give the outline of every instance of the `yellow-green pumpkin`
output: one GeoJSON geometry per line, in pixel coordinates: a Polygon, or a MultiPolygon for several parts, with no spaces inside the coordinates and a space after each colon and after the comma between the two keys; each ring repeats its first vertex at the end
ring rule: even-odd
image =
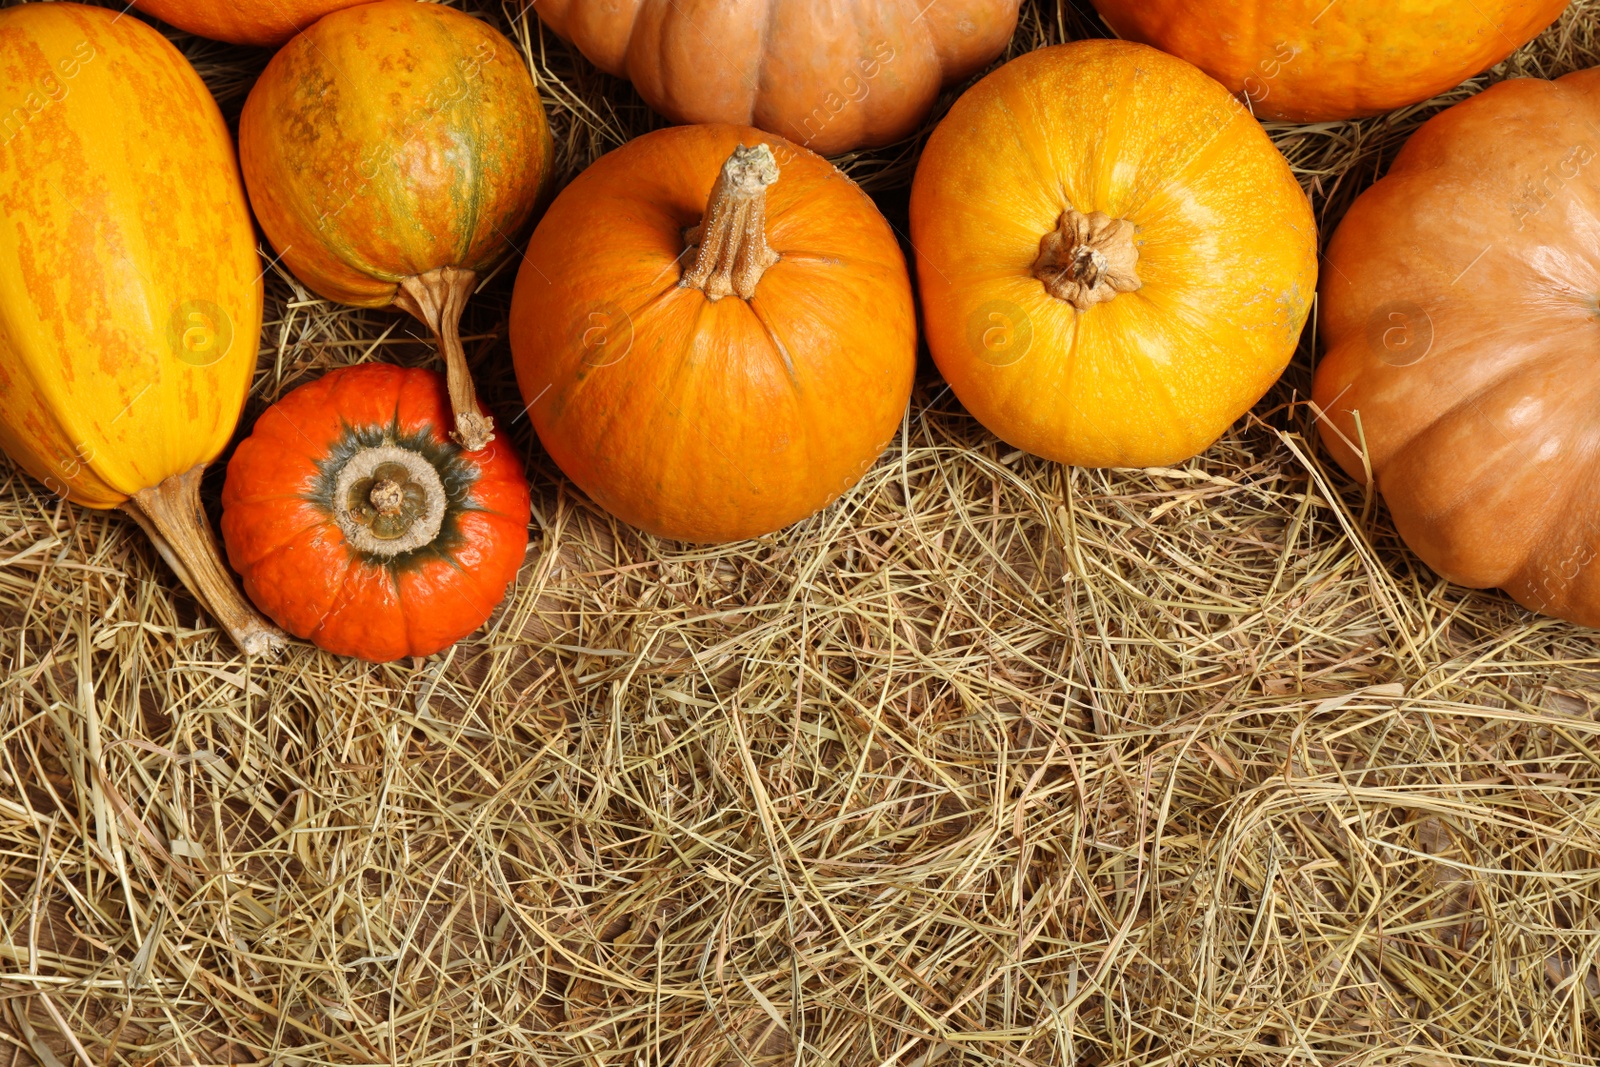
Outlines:
{"type": "Polygon", "coordinates": [[[531,75],[513,44],[491,26],[449,7],[410,0],[385,0],[332,12],[286,45],[269,64],[248,98],[240,122],[241,159],[251,201],[262,227],[294,276],[325,299],[362,307],[399,306],[432,328],[447,361],[458,439],[471,452],[492,440],[492,421],[479,409],[456,329],[460,314],[480,275],[512,253],[550,171],[551,135],[531,75]]]}

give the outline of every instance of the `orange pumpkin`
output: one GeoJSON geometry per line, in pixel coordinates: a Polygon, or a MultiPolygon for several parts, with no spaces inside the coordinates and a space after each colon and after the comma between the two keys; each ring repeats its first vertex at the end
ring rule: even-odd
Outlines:
{"type": "Polygon", "coordinates": [[[1377,114],[1426,100],[1495,65],[1550,25],[1569,4],[1564,0],[1294,0],[1093,0],[1108,24],[1122,37],[1150,44],[1195,63],[1247,101],[1261,118],[1307,122],[1337,120],[1377,114]]]}
{"type": "Polygon", "coordinates": [[[413,0],[386,0],[334,12],[294,39],[270,62],[245,104],[240,123],[241,159],[253,206],[262,227],[294,275],[323,298],[363,307],[399,306],[430,327],[446,359],[459,440],[471,451],[493,438],[492,423],[480,410],[459,338],[458,319],[480,276],[515,249],[514,240],[532,213],[553,154],[548,125],[530,74],[512,43],[490,26],[450,7],[413,0]]]}
{"type": "Polygon", "coordinates": [[[268,46],[281,44],[331,11],[361,3],[367,0],[133,0],[135,7],[187,32],[236,44],[268,46]]]}
{"type": "Polygon", "coordinates": [[[124,510],[144,528],[165,560],[246,654],[268,655],[282,646],[283,636],[249,606],[222,562],[198,495],[204,469],[226,446],[234,432],[256,365],[264,300],[260,259],[228,128],[205,84],[175,48],[145,23],[109,9],[66,3],[14,5],[0,12],[0,99],[17,105],[0,116],[0,446],[16,463],[52,490],[85,507],[124,510]]]}
{"type": "Polygon", "coordinates": [[[913,183],[911,221],[929,350],[957,396],[986,427],[1012,445],[1060,462],[1089,466],[1155,466],[1183,461],[1208,447],[1277,380],[1293,354],[1307,316],[1316,280],[1317,232],[1306,196],[1260,125],[1218,84],[1190,65],[1145,46],[1114,41],[1085,41],[1031,52],[988,76],[961,98],[931,137],[913,183]]]}
{"type": "Polygon", "coordinates": [[[511,338],[518,379],[539,436],[555,462],[597,502],[629,523],[662,536],[703,543],[765,535],[809,515],[855,484],[893,437],[907,406],[915,368],[915,320],[906,267],[894,235],[867,195],[825,160],[770,134],[739,126],[695,126],[667,129],[638,138],[595,163],[559,196],[533,236],[518,277],[511,315],[511,338]]]}
{"type": "Polygon", "coordinates": [[[230,461],[223,496],[223,531],[229,559],[254,602],[288,631],[335,653],[378,662],[435,653],[479,628],[503,599],[524,558],[530,510],[528,489],[520,459],[503,444],[467,454],[448,439],[451,422],[446,383],[432,371],[369,364],[338,370],[295,390],[265,412],[230,461]]]}
{"type": "Polygon", "coordinates": [[[1330,243],[1319,315],[1325,351],[1313,387],[1327,449],[1355,479],[1376,481],[1403,539],[1435,572],[1465,586],[1502,588],[1530,609],[1600,627],[1600,381],[1595,374],[1596,322],[1600,315],[1600,178],[1600,69],[1552,81],[1516,80],[1502,83],[1433,118],[1412,137],[1383,178],[1355,203],[1330,243]]]}
{"type": "Polygon", "coordinates": [[[835,0],[823,4],[763,0],[726,4],[590,0],[541,0],[536,9],[544,22],[603,70],[629,79],[653,108],[677,122],[751,124],[823,154],[888,143],[911,134],[928,114],[942,88],[965,81],[1003,52],[1016,26],[1020,0],[835,0]]]}

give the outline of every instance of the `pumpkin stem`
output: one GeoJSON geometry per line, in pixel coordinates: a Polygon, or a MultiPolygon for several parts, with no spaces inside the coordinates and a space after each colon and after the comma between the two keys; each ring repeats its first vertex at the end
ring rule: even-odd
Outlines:
{"type": "Polygon", "coordinates": [[[120,507],[140,524],[168,565],[248,657],[276,657],[287,645],[287,636],[258,612],[243,595],[221,559],[217,542],[201,506],[199,493],[204,463],[135,494],[120,507]]]}
{"type": "Polygon", "coordinates": [[[727,160],[712,191],[702,223],[684,234],[688,249],[698,248],[697,259],[681,280],[683,286],[702,290],[713,303],[733,293],[746,300],[751,299],[764,272],[781,258],[768,246],[765,233],[766,189],[779,179],[779,168],[769,146],[763,143],[752,147],[739,145],[727,160]]]}
{"type": "Polygon", "coordinates": [[[1070,303],[1080,312],[1114,299],[1120,294],[1139,290],[1143,286],[1136,270],[1139,254],[1134,223],[1124,219],[1114,219],[1098,211],[1085,215],[1070,207],[1061,214],[1059,228],[1042,238],[1040,254],[1032,270],[1052,296],[1070,303]]]}
{"type": "Polygon", "coordinates": [[[374,482],[369,493],[370,503],[379,515],[392,516],[399,514],[404,504],[404,494],[401,485],[392,479],[381,478],[374,482]]]}
{"type": "Polygon", "coordinates": [[[467,452],[482,450],[493,438],[493,419],[482,413],[460,339],[459,320],[477,279],[476,272],[454,267],[444,268],[403,279],[395,298],[395,304],[410,313],[430,329],[447,365],[447,383],[456,422],[451,438],[467,452]]]}
{"type": "Polygon", "coordinates": [[[450,502],[439,471],[423,454],[390,443],[356,450],[337,472],[333,495],[336,503],[334,518],[353,549],[380,562],[427,547],[440,534],[450,502]]]}

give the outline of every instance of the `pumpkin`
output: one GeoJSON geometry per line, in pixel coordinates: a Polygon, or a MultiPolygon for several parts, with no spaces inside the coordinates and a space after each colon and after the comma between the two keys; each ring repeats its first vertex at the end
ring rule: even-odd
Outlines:
{"type": "Polygon", "coordinates": [[[529,493],[521,462],[512,450],[499,444],[468,454],[449,439],[452,419],[446,382],[434,371],[367,364],[337,370],[290,393],[265,412],[229,463],[223,495],[223,532],[228,555],[252,600],[288,631],[334,653],[378,662],[437,653],[483,625],[515,579],[528,543],[529,493]]]}
{"type": "Polygon", "coordinates": [[[1243,98],[1264,119],[1316,122],[1374,115],[1429,99],[1500,62],[1551,24],[1569,4],[1564,0],[1312,0],[1093,0],[1105,20],[1122,37],[1146,43],[1195,63],[1243,98]]]}
{"type": "Polygon", "coordinates": [[[911,134],[924,121],[942,88],[962,82],[990,63],[1006,48],[1016,26],[1020,0],[839,0],[823,4],[760,0],[736,4],[682,4],[668,0],[540,0],[539,17],[604,71],[630,79],[649,105],[675,122],[751,124],[825,155],[892,142],[911,134]]]}
{"type": "Polygon", "coordinates": [[[430,328],[446,360],[459,441],[471,452],[492,440],[492,421],[481,413],[459,336],[459,317],[480,276],[516,248],[513,241],[532,213],[553,154],[549,129],[530,74],[511,42],[488,25],[449,7],[412,0],[387,0],[333,12],[276,54],[247,98],[240,122],[240,151],[247,185],[260,225],[295,277],[325,299],[362,307],[398,306],[430,328]]]}
{"type": "Polygon", "coordinates": [[[132,0],[135,7],[189,33],[237,44],[263,46],[280,45],[330,12],[366,0],[132,0]]]}
{"type": "Polygon", "coordinates": [[[76,504],[98,509],[122,508],[146,529],[162,556],[246,653],[264,656],[280,647],[284,637],[246,603],[221,560],[199,502],[200,475],[231,439],[255,368],[262,317],[263,289],[255,237],[227,126],[204,83],[172,45],[150,26],[111,10],[68,3],[18,5],[0,12],[0,99],[16,106],[0,116],[0,447],[24,470],[76,504]]]}
{"type": "Polygon", "coordinates": [[[1434,117],[1409,139],[1384,178],[1357,199],[1330,243],[1319,313],[1324,351],[1313,386],[1326,447],[1347,473],[1380,489],[1403,540],[1438,574],[1464,586],[1502,588],[1529,609],[1600,627],[1600,382],[1595,373],[1594,333],[1600,313],[1600,178],[1600,72],[1592,69],[1554,81],[1508,80],[1434,117]]]}
{"type": "Polygon", "coordinates": [[[988,429],[1015,447],[1067,464],[1144,468],[1180,462],[1207,448],[1278,379],[1296,348],[1316,285],[1317,231],[1307,199],[1262,128],[1220,85],[1189,64],[1141,45],[1112,41],[1086,41],[1033,51],[992,73],[961,97],[931,137],[913,182],[911,222],[929,350],[956,395],[988,429]]]}
{"type": "Polygon", "coordinates": [[[561,193],[533,235],[517,280],[509,327],[518,380],[539,436],[553,459],[591,498],[627,522],[659,536],[698,542],[719,542],[763,535],[813,514],[855,484],[895,436],[908,402],[915,369],[915,318],[906,264],[891,229],[862,190],[819,156],[750,127],[680,126],[645,135],[600,159],[561,193]]]}

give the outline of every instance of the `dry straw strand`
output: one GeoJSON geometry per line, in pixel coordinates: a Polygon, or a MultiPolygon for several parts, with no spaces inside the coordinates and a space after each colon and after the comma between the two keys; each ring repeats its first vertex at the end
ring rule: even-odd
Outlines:
{"type": "MultiPolygon", "coordinates": [[[[430,660],[371,667],[297,646],[280,663],[244,664],[126,520],[65,505],[7,465],[0,480],[0,1054],[10,1063],[121,1065],[244,1063],[524,1064],[557,1067],[1182,1065],[1592,1063],[1600,983],[1600,653],[1590,633],[1441,582],[1403,549],[1380,505],[1325,461],[1308,407],[1309,343],[1280,387],[1223,441],[1181,470],[1067,470],[1012,451],[980,430],[926,366],[901,437],[860,486],[823,514],[764,540],[707,549],[660,542],[621,527],[559,478],[520,413],[505,335],[515,257],[474,296],[463,330],[483,394],[534,475],[535,538],[514,594],[481,633],[430,660]]],[[[1579,0],[1556,27],[1488,76],[1427,104],[1363,122],[1271,127],[1328,231],[1426,117],[1502,76],[1555,75],[1600,61],[1600,0],[1579,0]]],[[[379,359],[427,365],[431,347],[408,319],[319,301],[276,266],[249,418],[329,367],[379,359]]],[[[540,28],[531,4],[457,0],[508,33],[538,75],[565,177],[662,120],[540,28]]],[[[905,233],[905,189],[926,133],[842,160],[905,233]]],[[[175,36],[234,119],[266,53],[175,36]]],[[[1012,52],[1099,32],[1087,6],[1029,0],[1012,52]]]]}

